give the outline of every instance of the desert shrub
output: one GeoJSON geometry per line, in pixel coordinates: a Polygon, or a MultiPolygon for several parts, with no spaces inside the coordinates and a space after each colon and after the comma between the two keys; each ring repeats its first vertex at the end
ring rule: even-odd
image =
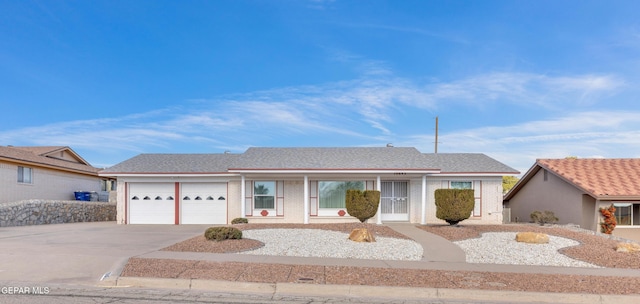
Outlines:
{"type": "Polygon", "coordinates": [[[615,213],[616,209],[612,203],[609,208],[599,208],[600,213],[604,217],[604,221],[600,223],[601,228],[601,232],[605,233],[606,234],[612,234],[612,233],[615,228],[617,224],[616,218],[615,217],[615,213]]]}
{"type": "Polygon", "coordinates": [[[363,191],[355,189],[348,189],[346,192],[345,200],[347,212],[352,216],[357,218],[363,223],[370,218],[374,216],[377,212],[380,200],[380,191],[374,190],[367,190],[363,191]]]}
{"type": "Polygon", "coordinates": [[[230,222],[233,224],[244,224],[248,223],[248,219],[246,218],[235,218],[230,222]]]}
{"type": "Polygon", "coordinates": [[[537,223],[541,226],[543,226],[547,223],[554,223],[558,221],[559,220],[552,211],[547,210],[543,212],[539,211],[535,211],[530,214],[531,220],[536,223],[537,223]]]}
{"type": "Polygon", "coordinates": [[[435,192],[436,216],[438,218],[444,220],[451,225],[455,225],[461,221],[468,219],[473,211],[475,201],[474,194],[474,190],[470,189],[437,189],[435,192]]]}
{"type": "Polygon", "coordinates": [[[236,228],[232,227],[211,227],[205,230],[204,236],[207,240],[211,240],[220,241],[228,239],[242,239],[242,231],[236,228]]]}

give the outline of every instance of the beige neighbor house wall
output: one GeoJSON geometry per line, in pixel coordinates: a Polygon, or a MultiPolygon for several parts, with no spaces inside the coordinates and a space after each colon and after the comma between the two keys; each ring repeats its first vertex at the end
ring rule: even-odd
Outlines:
{"type": "Polygon", "coordinates": [[[101,191],[101,178],[94,176],[83,175],[27,165],[20,166],[32,169],[32,184],[17,183],[18,164],[4,162],[0,162],[0,203],[13,202],[23,200],[35,199],[54,200],[75,200],[74,191],[101,191]]]}
{"type": "MultiPolygon", "coordinates": [[[[559,219],[559,224],[577,224],[582,226],[594,219],[591,216],[587,219],[583,219],[583,204],[590,205],[588,199],[583,203],[583,192],[563,180],[551,172],[545,173],[546,169],[541,169],[527,182],[526,186],[519,190],[508,202],[508,206],[511,210],[511,222],[530,222],[530,214],[534,211],[543,211],[548,210],[553,212],[559,219]]],[[[589,230],[590,227],[583,227],[589,230]]],[[[584,211],[588,214],[588,209],[584,211]]]]}

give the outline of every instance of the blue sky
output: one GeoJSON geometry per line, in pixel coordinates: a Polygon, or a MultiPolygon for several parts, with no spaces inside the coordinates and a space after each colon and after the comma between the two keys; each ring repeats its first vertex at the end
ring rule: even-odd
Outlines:
{"type": "Polygon", "coordinates": [[[346,146],[413,146],[426,153],[434,150],[435,116],[439,116],[439,152],[481,152],[524,172],[539,158],[588,157],[640,157],[640,22],[638,1],[174,1],[106,1],[0,0],[0,145],[68,145],[96,167],[108,167],[141,153],[202,153],[243,152],[247,147],[346,146]]]}

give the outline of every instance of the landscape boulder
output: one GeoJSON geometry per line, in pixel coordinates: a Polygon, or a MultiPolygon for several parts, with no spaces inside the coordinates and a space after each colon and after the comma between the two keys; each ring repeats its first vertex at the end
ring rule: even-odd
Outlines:
{"type": "Polygon", "coordinates": [[[375,242],[375,239],[373,235],[368,229],[364,228],[355,228],[357,229],[353,229],[349,236],[349,239],[356,242],[375,242]]]}
{"type": "Polygon", "coordinates": [[[617,246],[616,251],[619,252],[640,252],[640,245],[636,243],[632,243],[620,242],[622,243],[618,243],[617,246]]]}
{"type": "Polygon", "coordinates": [[[543,233],[527,232],[520,232],[516,234],[516,241],[519,242],[529,243],[536,244],[544,244],[549,243],[549,237],[548,235],[543,233]]]}

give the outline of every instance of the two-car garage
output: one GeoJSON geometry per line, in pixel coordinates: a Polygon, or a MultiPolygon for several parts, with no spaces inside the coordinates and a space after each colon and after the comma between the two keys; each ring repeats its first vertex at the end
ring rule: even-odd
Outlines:
{"type": "Polygon", "coordinates": [[[212,183],[177,183],[173,182],[157,183],[132,182],[128,184],[128,223],[133,224],[227,224],[227,183],[222,182],[212,183]]]}

